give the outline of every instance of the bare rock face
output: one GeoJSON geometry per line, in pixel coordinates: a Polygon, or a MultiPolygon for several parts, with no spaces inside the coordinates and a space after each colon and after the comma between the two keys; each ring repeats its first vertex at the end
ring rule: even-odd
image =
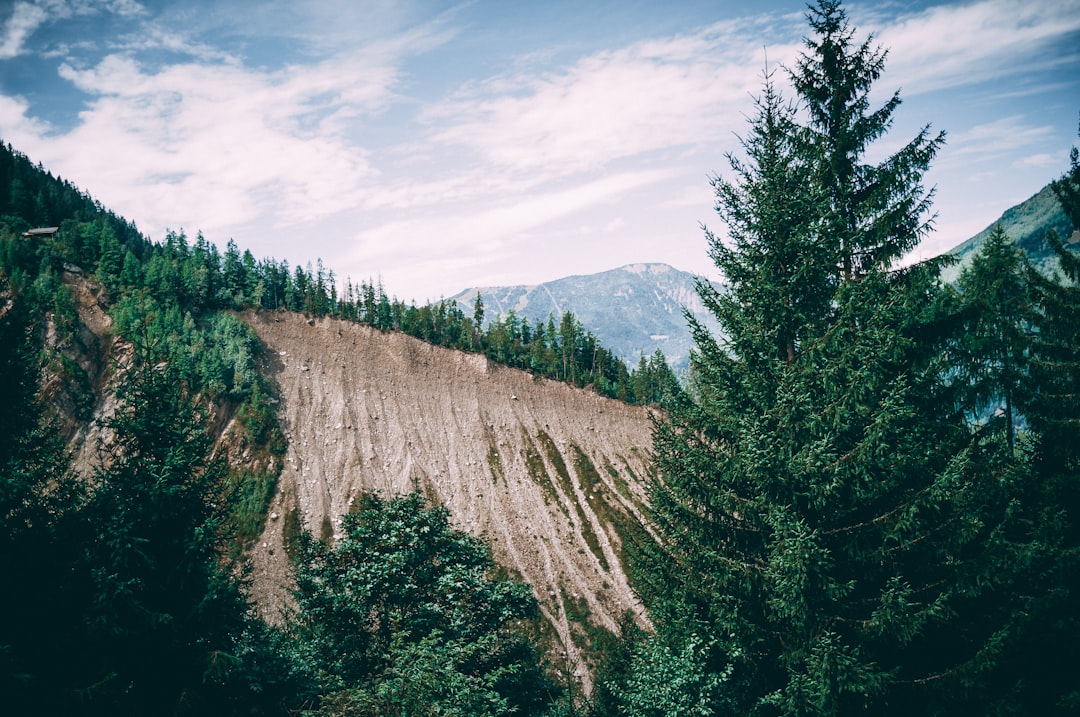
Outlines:
{"type": "Polygon", "coordinates": [[[492,363],[482,356],[439,348],[398,333],[382,333],[368,327],[332,319],[310,321],[291,313],[244,314],[267,348],[266,369],[280,391],[279,418],[288,443],[282,474],[263,536],[252,551],[254,593],[264,615],[273,620],[288,600],[288,561],[285,544],[290,522],[300,522],[316,535],[331,538],[360,492],[375,490],[387,495],[417,490],[449,509],[454,526],[484,538],[492,545],[496,560],[532,585],[544,615],[572,660],[579,662],[585,619],[610,629],[629,610],[644,619],[622,566],[622,542],[629,531],[640,529],[651,434],[649,411],[492,363]]]}

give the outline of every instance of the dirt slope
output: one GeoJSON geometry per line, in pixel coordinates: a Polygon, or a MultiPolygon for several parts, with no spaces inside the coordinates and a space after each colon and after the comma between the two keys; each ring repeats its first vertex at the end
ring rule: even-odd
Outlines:
{"type": "Polygon", "coordinates": [[[455,526],[490,540],[497,559],[532,584],[545,615],[572,656],[581,640],[583,615],[610,629],[627,609],[641,614],[620,564],[620,536],[640,514],[652,430],[647,411],[488,362],[484,357],[438,348],[398,333],[383,333],[355,324],[329,319],[310,321],[289,312],[244,315],[269,350],[265,368],[278,384],[281,397],[279,415],[289,446],[267,528],[253,555],[255,589],[260,605],[270,618],[284,604],[286,565],[282,528],[294,509],[314,534],[333,532],[358,492],[375,489],[390,494],[419,489],[450,510],[455,526]]]}

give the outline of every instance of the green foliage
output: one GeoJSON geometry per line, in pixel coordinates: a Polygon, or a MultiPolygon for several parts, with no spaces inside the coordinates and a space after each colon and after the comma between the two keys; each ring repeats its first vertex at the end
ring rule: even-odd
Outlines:
{"type": "Polygon", "coordinates": [[[707,717],[717,714],[737,714],[735,705],[729,703],[729,687],[727,683],[732,669],[730,664],[717,663],[717,653],[723,651],[713,642],[691,634],[682,642],[671,646],[657,639],[642,643],[634,653],[629,674],[617,698],[623,715],[630,717],[677,717],[690,716],[707,717]]]}
{"type": "Polygon", "coordinates": [[[657,349],[652,356],[646,359],[642,353],[638,365],[631,375],[632,394],[635,402],[644,405],[664,406],[675,399],[681,390],[679,382],[661,350],[657,349]]]}
{"type": "Polygon", "coordinates": [[[230,520],[235,547],[231,554],[234,559],[239,558],[241,553],[249,548],[262,533],[266,523],[271,503],[277,487],[278,471],[263,470],[259,471],[239,470],[230,473],[228,480],[228,500],[231,511],[230,520]]]}
{"type": "Polygon", "coordinates": [[[50,713],[60,709],[77,681],[79,648],[75,639],[83,612],[79,609],[86,572],[77,568],[84,536],[77,516],[84,499],[82,484],[66,471],[66,455],[38,397],[39,353],[34,337],[35,315],[26,296],[14,296],[0,276],[0,404],[4,407],[0,414],[0,569],[6,586],[0,592],[0,610],[7,617],[0,622],[0,690],[5,710],[15,714],[50,713]]]}
{"type": "Polygon", "coordinates": [[[257,445],[266,446],[271,455],[283,457],[288,446],[278,424],[274,405],[278,401],[262,387],[263,381],[256,375],[256,380],[252,382],[249,394],[239,410],[239,418],[243,424],[251,441],[257,445]]]}
{"type": "MultiPolygon", "coordinates": [[[[1004,697],[1032,714],[1071,714],[1080,708],[1080,692],[1075,677],[1080,668],[1080,568],[1080,428],[1080,272],[1080,263],[1075,248],[1066,246],[1052,229],[1046,238],[1058,260],[1059,272],[1047,275],[1027,266],[1024,276],[1033,308],[1027,340],[1027,371],[1022,376],[1016,404],[1036,437],[1028,450],[1032,468],[1047,493],[1048,511],[1054,511],[1063,527],[1063,543],[1052,543],[1052,567],[1033,576],[1026,589],[1030,599],[1019,623],[1020,638],[1012,651],[1003,654],[1004,676],[997,682],[1010,690],[1004,697]]],[[[1051,186],[1074,228],[1080,225],[1080,160],[1075,146],[1071,152],[1069,171],[1051,186]]]]}
{"type": "Polygon", "coordinates": [[[536,605],[527,585],[494,578],[490,551],[478,540],[449,528],[445,509],[427,507],[419,493],[386,500],[374,495],[364,495],[359,510],[342,517],[342,537],[331,547],[306,536],[301,542],[296,598],[300,609],[292,628],[299,649],[316,674],[324,694],[320,714],[386,714],[398,709],[407,714],[536,714],[547,702],[547,682],[540,670],[537,655],[521,636],[515,625],[535,617],[536,605]]]}
{"type": "MultiPolygon", "coordinates": [[[[1020,706],[1002,693],[1005,662],[1011,661],[1033,599],[1025,590],[1052,567],[1062,539],[1060,510],[1048,499],[1025,453],[1014,453],[996,422],[977,430],[961,414],[975,408],[968,387],[984,383],[1000,395],[1016,387],[1021,350],[997,346],[1023,307],[1004,286],[994,304],[999,317],[976,305],[967,310],[990,338],[967,343],[969,359],[985,361],[977,378],[949,365],[964,315],[956,316],[937,282],[939,261],[896,271],[891,264],[915,246],[926,229],[929,198],[919,182],[942,140],[925,129],[878,165],[865,162],[869,148],[886,132],[900,97],[871,110],[869,91],[882,72],[885,53],[868,40],[858,44],[837,1],[821,0],[810,8],[807,48],[790,73],[801,106],[786,105],[767,74],[741,160],[730,157],[734,180],[715,179],[719,212],[729,226],[730,246],[709,234],[710,254],[730,284],[724,295],[703,284],[698,291],[725,331],[722,342],[696,323],[691,390],[669,402],[669,418],[657,426],[651,508],[658,541],[638,544],[637,581],[658,631],[641,652],[643,681],[627,690],[628,714],[778,714],[793,715],[986,713],[1020,706]]],[[[1001,261],[1015,261],[1001,241],[1001,261]]]]}
{"type": "Polygon", "coordinates": [[[219,460],[208,458],[212,445],[205,429],[204,416],[192,405],[175,370],[165,366],[136,368],[125,382],[118,411],[108,423],[114,437],[94,477],[95,491],[86,510],[95,534],[86,546],[93,582],[88,638],[93,640],[99,659],[93,702],[132,714],[197,708],[195,698],[204,683],[211,680],[215,662],[230,654],[242,629],[246,607],[230,566],[221,563],[217,548],[226,519],[222,500],[226,466],[219,460]]]}
{"type": "Polygon", "coordinates": [[[1009,446],[1014,445],[1015,406],[1025,381],[1029,344],[1028,334],[1034,315],[1033,302],[1027,276],[1028,265],[1024,257],[1015,247],[999,224],[990,234],[971,264],[963,269],[958,279],[958,287],[965,305],[963,311],[967,319],[957,345],[957,354],[952,361],[972,394],[965,401],[976,412],[973,418],[979,419],[1000,409],[1007,428],[1009,446]]]}

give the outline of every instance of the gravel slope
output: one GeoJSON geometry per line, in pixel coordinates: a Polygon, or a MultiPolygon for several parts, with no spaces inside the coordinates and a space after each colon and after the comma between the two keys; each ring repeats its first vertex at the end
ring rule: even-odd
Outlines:
{"type": "Polygon", "coordinates": [[[278,384],[281,400],[278,413],[289,444],[267,528],[253,555],[254,591],[262,609],[271,619],[286,602],[287,573],[283,537],[284,518],[297,509],[305,525],[317,535],[333,531],[360,491],[377,490],[387,495],[417,489],[449,509],[455,526],[488,539],[499,562],[517,572],[534,587],[542,611],[573,659],[579,656],[582,614],[611,630],[627,609],[642,614],[620,564],[621,534],[640,519],[652,432],[648,411],[488,362],[485,357],[435,347],[399,333],[381,333],[365,326],[329,319],[310,321],[291,313],[244,314],[267,348],[265,369],[278,384]]]}

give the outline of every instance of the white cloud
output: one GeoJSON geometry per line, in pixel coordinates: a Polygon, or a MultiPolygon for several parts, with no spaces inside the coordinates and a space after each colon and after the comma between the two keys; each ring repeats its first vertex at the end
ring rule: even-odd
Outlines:
{"type": "MultiPolygon", "coordinates": [[[[760,69],[764,63],[761,37],[749,31],[746,23],[725,23],[685,36],[644,42],[583,58],[571,67],[541,75],[498,77],[465,89],[462,95],[431,108],[424,119],[440,127],[433,135],[434,143],[471,148],[485,161],[508,170],[538,172],[556,176],[598,169],[622,158],[639,157],[658,150],[713,143],[743,122],[737,111],[748,104],[748,95],[760,90],[760,69]]],[[[769,47],[770,58],[773,63],[793,56],[794,46],[769,47]]]]}
{"type": "Polygon", "coordinates": [[[880,31],[880,43],[889,50],[887,83],[891,86],[901,85],[906,95],[977,83],[1013,74],[1043,69],[1061,60],[1075,61],[1075,48],[1068,58],[1047,56],[1052,43],[1080,30],[1080,0],[1058,0],[1054,2],[1032,2],[1028,0],[981,0],[977,2],[932,7],[916,14],[904,16],[880,31]]]}
{"type": "Polygon", "coordinates": [[[47,19],[48,15],[44,9],[36,5],[26,2],[17,2],[12,9],[11,15],[4,25],[2,39],[0,39],[0,60],[16,57],[23,52],[23,46],[27,38],[47,19]]]}
{"type": "Polygon", "coordinates": [[[48,124],[30,116],[28,103],[23,98],[0,95],[0,139],[11,144],[21,151],[26,151],[29,146],[37,141],[50,131],[48,124]]]}
{"type": "Polygon", "coordinates": [[[549,223],[590,207],[612,201],[624,193],[669,178],[668,171],[641,171],[608,174],[598,179],[579,182],[542,192],[517,196],[493,206],[464,205],[455,212],[438,211],[424,216],[388,222],[358,235],[359,251],[367,260],[389,255],[429,253],[437,255],[451,255],[469,251],[479,247],[485,251],[495,251],[528,237],[529,233],[549,223]],[[432,244],[432,236],[438,236],[438,244],[432,244]]]}
{"type": "Polygon", "coordinates": [[[262,217],[288,223],[311,221],[357,205],[373,172],[364,149],[351,144],[343,135],[343,116],[371,110],[382,103],[395,76],[392,68],[356,62],[342,66],[319,65],[273,73],[252,72],[230,64],[176,64],[151,72],[126,56],[112,55],[87,70],[62,65],[60,75],[93,98],[79,115],[79,124],[67,134],[46,136],[44,126],[27,119],[26,106],[8,99],[0,122],[6,134],[20,134],[19,146],[49,164],[54,158],[69,179],[89,187],[111,207],[134,218],[153,235],[167,227],[181,225],[223,231],[262,217]]]}
{"type": "MultiPolygon", "coordinates": [[[[92,0],[38,0],[32,3],[21,0],[13,5],[11,15],[4,25],[0,39],[0,60],[13,58],[26,52],[24,45],[37,29],[48,22],[98,14],[103,12],[123,17],[134,17],[147,14],[145,10],[136,0],[108,0],[104,2],[92,0]]],[[[55,50],[44,52],[45,56],[54,56],[55,50]]]]}
{"type": "Polygon", "coordinates": [[[1063,151],[1060,155],[1056,155],[1048,153],[1040,153],[1026,156],[1013,163],[1013,166],[1019,168],[1050,168],[1055,170],[1064,164],[1064,159],[1067,153],[1063,151]]]}
{"type": "MultiPolygon", "coordinates": [[[[598,51],[558,67],[549,62],[567,51],[526,45],[501,74],[464,81],[457,72],[477,71],[470,53],[481,47],[464,4],[432,18],[430,3],[275,0],[272,8],[246,19],[250,5],[206,1],[194,12],[177,2],[151,16],[132,0],[54,0],[47,6],[20,2],[21,25],[10,18],[0,34],[0,52],[22,52],[31,33],[49,20],[93,11],[142,16],[123,33],[92,38],[109,46],[109,56],[71,51],[60,76],[88,98],[73,129],[63,132],[35,118],[23,98],[0,97],[0,135],[86,189],[156,238],[165,227],[202,229],[217,242],[238,231],[254,242],[302,234],[322,240],[289,250],[289,259],[305,261],[319,253],[340,271],[362,265],[405,274],[413,286],[443,286],[455,266],[498,276],[497,260],[553,267],[557,261],[537,246],[567,240],[571,221],[581,242],[632,233],[648,251],[666,251],[673,231],[695,234],[699,218],[712,218],[708,173],[725,169],[720,152],[739,149],[733,133],[744,133],[752,95],[759,94],[766,47],[771,68],[793,64],[805,26],[801,13],[733,21],[598,51]],[[447,63],[428,75],[419,56],[456,39],[437,59],[447,63]],[[291,63],[256,46],[262,41],[298,49],[291,63]],[[186,59],[163,67],[145,60],[163,56],[186,59]],[[250,66],[267,57],[271,67],[250,66]]],[[[876,27],[890,55],[882,85],[903,85],[904,95],[974,83],[1055,60],[1045,49],[1080,25],[1080,0],[1053,3],[983,0],[907,13],[898,20],[853,16],[861,37],[876,27]]],[[[963,168],[967,177],[990,166],[1047,162],[1052,129],[1033,118],[1016,114],[972,127],[954,126],[938,166],[963,168]]],[[[612,242],[608,257],[632,249],[612,242]]],[[[776,80],[789,97],[782,69],[776,80]]]]}
{"type": "Polygon", "coordinates": [[[973,154],[981,161],[997,158],[1006,153],[1017,152],[1038,144],[1054,136],[1056,130],[1050,126],[1029,124],[1022,115],[1012,115],[989,122],[978,124],[950,135],[947,156],[950,161],[958,160],[971,161],[973,154]]]}

